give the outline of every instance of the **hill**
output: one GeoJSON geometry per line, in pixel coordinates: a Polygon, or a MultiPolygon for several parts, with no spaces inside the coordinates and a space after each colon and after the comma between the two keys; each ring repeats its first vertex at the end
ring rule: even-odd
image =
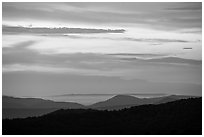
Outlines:
{"type": "Polygon", "coordinates": [[[161,134],[166,135],[174,134],[172,135],[180,134],[184,135],[197,134],[202,134],[202,98],[190,98],[188,99],[183,99],[167,103],[156,105],[145,105],[137,106],[116,111],[107,111],[88,109],[68,109],[66,110],[62,109],[46,115],[38,117],[27,118],[23,119],[15,119],[11,120],[7,119],[2,121],[2,130],[3,135],[12,134],[17,134],[21,135],[25,134],[30,135],[36,134],[38,135],[42,134],[47,135],[57,134],[64,135],[81,135],[79,134],[88,135],[112,135],[110,134],[119,135],[137,134],[146,135],[150,134],[155,135],[161,134]]]}
{"type": "Polygon", "coordinates": [[[132,106],[136,106],[148,104],[158,104],[165,103],[173,101],[180,99],[182,99],[191,98],[192,96],[174,95],[160,97],[148,98],[138,98],[133,96],[127,95],[117,95],[105,101],[99,102],[89,106],[89,107],[93,109],[106,110],[106,109],[110,110],[128,108],[132,106]]]}
{"type": "Polygon", "coordinates": [[[190,98],[192,96],[187,96],[175,95],[167,96],[152,98],[138,98],[133,96],[127,95],[117,95],[107,100],[96,103],[89,106],[84,106],[80,104],[71,102],[55,102],[53,101],[36,98],[18,98],[6,96],[3,96],[2,101],[2,111],[3,111],[2,115],[3,119],[6,118],[23,118],[43,115],[54,111],[60,109],[71,109],[88,108],[102,110],[117,110],[134,106],[137,106],[147,104],[159,104],[174,101],[180,99],[190,98]]]}
{"type": "Polygon", "coordinates": [[[38,116],[44,114],[60,109],[66,109],[70,108],[71,109],[80,108],[84,108],[84,106],[80,104],[76,103],[68,102],[56,102],[48,100],[41,99],[35,98],[17,98],[5,96],[3,96],[2,99],[2,108],[3,113],[2,114],[3,118],[22,118],[30,116],[38,116]]]}

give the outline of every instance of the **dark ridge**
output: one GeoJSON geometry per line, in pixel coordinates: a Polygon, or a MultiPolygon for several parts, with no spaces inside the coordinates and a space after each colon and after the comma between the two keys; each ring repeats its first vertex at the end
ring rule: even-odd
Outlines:
{"type": "Polygon", "coordinates": [[[202,135],[202,97],[199,98],[195,98],[183,99],[167,103],[157,105],[153,104],[137,106],[116,111],[117,110],[111,111],[104,110],[104,111],[89,109],[62,109],[46,115],[38,117],[31,117],[23,119],[14,119],[12,120],[6,119],[2,121],[2,131],[3,135],[69,135],[202,135]]]}

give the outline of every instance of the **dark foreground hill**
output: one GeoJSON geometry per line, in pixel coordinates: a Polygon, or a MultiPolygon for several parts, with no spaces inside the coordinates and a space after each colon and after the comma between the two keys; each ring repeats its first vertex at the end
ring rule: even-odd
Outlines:
{"type": "Polygon", "coordinates": [[[70,109],[64,110],[62,109],[46,115],[38,117],[27,118],[23,119],[17,119],[9,120],[7,119],[2,121],[2,132],[4,135],[9,134],[30,134],[28,135],[37,134],[48,134],[46,135],[55,134],[85,134],[83,135],[92,134],[98,135],[107,134],[113,134],[117,135],[124,134],[140,134],[144,135],[149,134],[153,135],[156,134],[162,134],[166,135],[173,134],[202,134],[202,98],[192,98],[188,99],[184,99],[162,104],[156,105],[147,105],[137,106],[126,109],[115,111],[104,111],[88,109],[70,109]]]}

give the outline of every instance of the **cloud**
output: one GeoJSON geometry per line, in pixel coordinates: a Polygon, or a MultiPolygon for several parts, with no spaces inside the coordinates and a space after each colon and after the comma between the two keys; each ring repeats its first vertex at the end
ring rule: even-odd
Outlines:
{"type": "Polygon", "coordinates": [[[28,41],[15,44],[19,46],[5,47],[1,50],[3,51],[2,57],[3,73],[12,73],[16,72],[21,73],[33,72],[42,73],[48,73],[52,74],[54,73],[61,74],[65,74],[85,76],[97,76],[114,77],[118,77],[125,80],[138,79],[144,79],[150,81],[162,81],[167,80],[168,82],[173,81],[171,82],[182,81],[196,83],[200,83],[200,65],[194,63],[194,60],[183,60],[179,58],[174,60],[166,61],[166,58],[161,58],[167,56],[171,56],[164,54],[153,54],[145,53],[135,54],[127,53],[105,54],[89,53],[57,54],[42,54],[35,50],[28,48],[32,42],[31,41],[28,41]],[[150,58],[158,58],[158,61],[148,59],[150,58]],[[191,64],[188,67],[184,64],[191,64]],[[28,43],[27,47],[24,43],[28,43]],[[148,60],[143,60],[147,58],[148,60]]]}
{"type": "MultiPolygon", "coordinates": [[[[194,64],[187,66],[169,63],[151,62],[144,60],[139,60],[135,59],[130,61],[124,60],[118,56],[123,54],[110,55],[102,54],[94,54],[88,53],[84,54],[80,53],[68,54],[42,54],[35,50],[28,48],[37,41],[24,41],[8,47],[4,47],[2,50],[2,68],[3,72],[2,75],[3,94],[14,95],[14,94],[21,95],[38,96],[58,94],[77,93],[133,93],[137,92],[148,93],[158,93],[158,91],[162,91],[163,93],[200,94],[202,87],[202,67],[194,64]]],[[[148,56],[159,57],[166,56],[161,54],[133,54],[127,53],[123,56],[139,56],[144,57],[148,56]]]]}
{"type": "Polygon", "coordinates": [[[185,59],[180,58],[176,57],[163,57],[165,58],[150,59],[145,61],[151,62],[166,63],[170,63],[181,64],[185,64],[198,65],[202,65],[202,61],[200,60],[185,59]]]}
{"type": "Polygon", "coordinates": [[[160,58],[169,56],[171,55],[165,54],[159,54],[145,53],[116,53],[112,54],[108,54],[106,55],[118,57],[123,59],[127,58],[125,59],[134,59],[139,58],[143,59],[160,58]]]}
{"type": "Polygon", "coordinates": [[[78,63],[76,62],[89,61],[95,61],[99,62],[104,60],[105,59],[109,60],[113,59],[111,57],[107,57],[102,54],[86,53],[85,54],[81,53],[60,54],[41,54],[37,51],[29,48],[28,47],[35,42],[32,41],[24,41],[26,42],[21,42],[14,45],[16,46],[8,47],[3,47],[2,51],[3,51],[2,63],[4,64],[23,63],[40,63],[44,64],[48,63],[55,64],[63,64],[61,65],[72,62],[78,63]]]}
{"type": "Polygon", "coordinates": [[[202,33],[202,29],[188,29],[186,30],[180,31],[180,33],[188,33],[201,34],[202,33]]]}
{"type": "Polygon", "coordinates": [[[4,51],[6,52],[10,50],[11,52],[10,48],[11,50],[11,46],[13,49],[12,50],[16,52],[16,51],[20,51],[25,48],[34,44],[38,42],[33,40],[27,40],[29,41],[18,42],[20,43],[11,44],[10,47],[3,47],[4,51]]]}
{"type": "Polygon", "coordinates": [[[201,94],[202,86],[202,71],[201,60],[197,65],[195,60],[185,60],[180,58],[168,59],[174,54],[178,54],[182,51],[187,56],[192,53],[192,58],[201,57],[201,42],[196,40],[201,39],[202,19],[202,10],[196,7],[196,3],[127,3],[44,3],[4,3],[2,5],[2,18],[3,24],[16,26],[22,25],[10,31],[3,26],[2,70],[3,69],[2,77],[3,93],[6,94],[27,95],[31,96],[34,95],[38,96],[54,94],[81,93],[128,93],[132,92],[155,93],[159,91],[166,93],[195,94],[201,94]],[[51,33],[51,29],[43,30],[43,34],[39,34],[35,29],[27,27],[28,25],[36,27],[42,26],[51,27],[65,26],[70,29],[71,24],[80,27],[70,31],[79,33],[74,35],[62,35],[66,29],[61,30],[59,34],[55,33],[58,29],[51,33]],[[127,31],[120,30],[117,32],[125,32],[118,34],[111,34],[116,27],[125,29],[127,31]],[[193,47],[193,51],[183,51],[183,47],[193,47]],[[100,34],[80,34],[87,31],[91,33],[96,32],[100,32],[100,34]],[[7,32],[17,31],[19,35],[11,35],[7,32]],[[163,45],[155,46],[148,46],[155,43],[163,45]],[[86,30],[81,28],[99,28],[86,30]],[[112,30],[104,29],[100,28],[109,28],[112,30]],[[192,34],[181,34],[188,32],[192,34]],[[26,31],[27,35],[23,35],[26,31]]]}
{"type": "MultiPolygon", "coordinates": [[[[186,10],[185,12],[181,12],[176,10],[168,10],[173,8],[182,9],[183,7],[187,7],[187,9],[197,9],[196,3],[191,4],[187,3],[64,3],[3,3],[3,16],[3,21],[17,21],[26,20],[27,22],[44,21],[49,21],[65,24],[73,23],[88,24],[99,24],[103,25],[112,24],[113,26],[119,24],[141,24],[146,25],[143,27],[149,26],[156,29],[171,30],[176,30],[184,28],[201,28],[202,24],[202,14],[201,10],[186,10]]],[[[197,4],[200,5],[200,3],[197,4]]]]}
{"type": "Polygon", "coordinates": [[[186,11],[191,10],[189,11],[193,10],[198,11],[196,10],[201,11],[202,9],[202,3],[201,2],[197,2],[195,3],[185,3],[184,6],[177,7],[177,6],[174,8],[166,8],[169,10],[183,11],[186,11]]]}
{"type": "MultiPolygon", "coordinates": [[[[78,35],[64,34],[66,35],[55,35],[53,36],[64,37],[68,37],[74,39],[101,39],[112,40],[119,41],[117,40],[124,41],[128,41],[143,42],[154,43],[158,43],[155,45],[161,45],[163,43],[185,43],[192,42],[192,41],[177,39],[166,39],[162,38],[164,39],[160,38],[140,38],[124,37],[108,37],[94,36],[78,35]]],[[[49,36],[47,35],[42,35],[45,36],[49,36]]]]}
{"type": "Polygon", "coordinates": [[[31,45],[29,45],[30,41],[26,41],[21,43],[15,44],[19,46],[5,47],[1,50],[3,51],[2,58],[2,63],[4,68],[4,72],[19,71],[38,71],[42,70],[43,72],[47,70],[47,72],[52,72],[56,71],[58,73],[69,73],[97,75],[110,75],[111,72],[114,76],[117,72],[119,75],[120,71],[120,68],[118,71],[112,72],[113,67],[114,68],[118,68],[116,67],[122,66],[117,58],[112,57],[101,54],[88,53],[82,54],[84,53],[62,54],[42,54],[34,50],[27,48],[31,45]],[[27,47],[23,44],[28,43],[27,47]],[[106,71],[110,71],[110,73],[109,73],[106,71]]]}
{"type": "Polygon", "coordinates": [[[155,62],[155,63],[159,62],[170,63],[177,63],[184,64],[182,63],[195,64],[201,64],[199,63],[193,63],[199,61],[187,59],[174,58],[170,58],[168,59],[163,57],[170,57],[173,55],[169,54],[164,54],[142,53],[114,53],[110,54],[88,53],[77,53],[49,54],[42,54],[36,50],[29,48],[32,45],[38,42],[39,41],[35,41],[29,40],[31,41],[26,41],[15,44],[13,46],[9,47],[3,47],[2,50],[2,62],[3,66],[5,65],[20,64],[33,66],[34,65],[39,65],[51,67],[54,66],[55,69],[55,67],[70,68],[77,68],[92,69],[110,71],[113,69],[117,69],[118,68],[123,69],[134,68],[134,64],[129,63],[131,62],[127,62],[124,60],[134,61],[132,62],[138,61],[135,59],[156,59],[157,61],[152,60],[151,62],[155,62]]]}
{"type": "Polygon", "coordinates": [[[170,54],[169,55],[167,54],[152,54],[148,53],[144,54],[126,53],[117,53],[115,54],[106,54],[108,55],[120,58],[121,59],[129,61],[138,61],[138,60],[143,62],[160,63],[168,64],[183,65],[202,65],[202,61],[201,60],[187,59],[176,57],[175,57],[170,54]]]}
{"type": "Polygon", "coordinates": [[[46,28],[34,27],[36,28],[21,27],[9,26],[3,25],[2,30],[3,33],[8,34],[48,34],[46,35],[53,34],[75,34],[79,33],[79,34],[83,33],[87,34],[92,33],[123,33],[126,31],[123,29],[118,29],[114,30],[108,29],[96,29],[80,28],[65,28],[67,27],[59,28],[46,28]]]}
{"type": "Polygon", "coordinates": [[[130,38],[124,38],[124,40],[136,41],[141,42],[151,42],[155,43],[153,42],[166,43],[170,43],[168,42],[172,43],[171,42],[186,43],[190,41],[185,40],[171,39],[155,39],[157,38],[153,39],[149,39],[145,38],[147,39],[142,38],[144,39],[130,38]]]}

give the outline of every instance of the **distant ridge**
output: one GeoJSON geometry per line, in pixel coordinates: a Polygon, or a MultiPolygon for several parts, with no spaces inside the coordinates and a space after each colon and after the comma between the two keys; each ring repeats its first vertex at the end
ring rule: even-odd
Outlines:
{"type": "Polygon", "coordinates": [[[84,108],[86,107],[82,105],[77,103],[67,102],[56,102],[48,100],[41,99],[35,98],[18,98],[6,96],[3,96],[2,99],[2,117],[5,118],[22,118],[32,116],[38,116],[44,114],[49,113],[56,110],[61,109],[69,109],[67,108],[73,109],[80,108],[84,108]]]}
{"type": "Polygon", "coordinates": [[[109,96],[124,95],[138,96],[151,97],[166,96],[168,96],[166,94],[158,93],[150,94],[152,93],[129,93],[123,94],[111,93],[107,93],[101,94],[103,93],[95,94],[80,94],[76,93],[78,94],[67,94],[53,95],[51,96],[53,97],[68,96],[109,96]]]}
{"type": "Polygon", "coordinates": [[[31,109],[38,108],[83,108],[84,106],[80,104],[71,102],[55,102],[50,100],[46,100],[37,98],[18,98],[6,96],[3,96],[2,99],[2,107],[5,108],[27,108],[31,109]]]}
{"type": "Polygon", "coordinates": [[[188,96],[174,95],[158,97],[148,98],[138,98],[133,96],[127,95],[117,95],[107,100],[100,102],[87,106],[82,105],[78,103],[70,102],[54,102],[54,101],[35,98],[20,98],[5,96],[2,97],[2,112],[3,110],[2,117],[5,118],[23,118],[33,116],[38,116],[52,112],[59,109],[78,109],[82,108],[85,109],[92,108],[90,109],[105,110],[115,110],[127,108],[134,106],[136,106],[148,104],[160,104],[177,100],[181,99],[192,98],[194,97],[192,96],[188,96]]]}
{"type": "Polygon", "coordinates": [[[99,109],[117,109],[128,108],[128,107],[141,105],[148,104],[158,104],[165,103],[181,99],[192,98],[193,96],[174,95],[165,96],[161,97],[145,98],[138,98],[133,96],[127,95],[117,95],[105,101],[99,102],[89,106],[90,108],[99,109]]]}

